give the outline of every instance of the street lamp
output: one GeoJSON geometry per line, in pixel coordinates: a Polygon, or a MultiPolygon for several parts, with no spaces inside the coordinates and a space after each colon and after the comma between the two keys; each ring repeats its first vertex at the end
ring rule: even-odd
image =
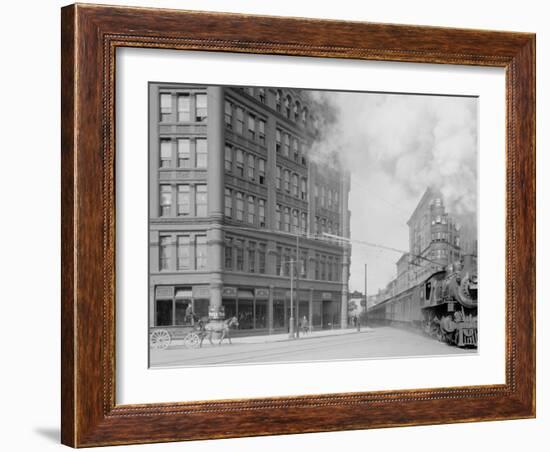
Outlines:
{"type": "Polygon", "coordinates": [[[292,339],[294,338],[294,326],[293,303],[293,284],[294,276],[293,278],[294,272],[294,260],[290,260],[289,262],[290,266],[290,306],[289,329],[289,338],[292,339]]]}
{"type": "Polygon", "coordinates": [[[296,260],[292,259],[288,261],[290,265],[290,305],[289,328],[289,338],[299,338],[299,327],[298,323],[299,317],[300,293],[299,292],[299,274],[301,270],[300,263],[299,235],[296,235],[296,260]],[[295,285],[296,297],[296,305],[294,308],[294,273],[296,270],[296,281],[295,285]],[[293,315],[296,314],[296,317],[293,315]]]}

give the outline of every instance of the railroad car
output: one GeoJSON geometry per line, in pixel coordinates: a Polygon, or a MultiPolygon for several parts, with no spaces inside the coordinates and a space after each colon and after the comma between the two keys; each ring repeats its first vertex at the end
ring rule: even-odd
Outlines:
{"type": "Polygon", "coordinates": [[[477,348],[478,338],[478,300],[477,293],[478,285],[476,256],[466,255],[458,262],[432,274],[422,282],[385,300],[369,309],[368,318],[370,322],[379,323],[416,328],[441,341],[461,347],[472,347],[477,348]]]}

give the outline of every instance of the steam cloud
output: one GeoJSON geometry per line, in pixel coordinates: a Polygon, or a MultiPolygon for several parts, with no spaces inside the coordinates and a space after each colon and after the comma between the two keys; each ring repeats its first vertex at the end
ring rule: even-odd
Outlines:
{"type": "MultiPolygon", "coordinates": [[[[364,238],[407,248],[407,235],[405,223],[428,186],[436,187],[442,192],[447,211],[459,222],[472,241],[477,237],[477,98],[337,92],[316,92],[309,93],[318,104],[316,115],[320,117],[320,134],[312,147],[311,156],[313,160],[332,162],[336,151],[343,166],[350,170],[352,182],[350,205],[352,212],[352,236],[354,232],[353,223],[355,217],[356,231],[363,234],[359,227],[358,218],[366,222],[370,236],[364,238]],[[379,197],[388,205],[388,209],[370,213],[369,198],[379,197]],[[401,231],[396,230],[395,222],[401,223],[401,231]],[[398,240],[393,238],[394,233],[404,238],[398,240]]],[[[379,285],[396,271],[392,265],[379,270],[384,273],[379,285]]],[[[363,259],[361,250],[357,248],[352,251],[356,261],[363,259]]],[[[360,271],[356,281],[361,282],[360,271]]],[[[393,255],[394,263],[398,256],[393,255]]]]}
{"type": "Polygon", "coordinates": [[[441,190],[448,210],[462,222],[475,223],[477,204],[477,99],[434,96],[315,92],[322,124],[322,133],[313,147],[312,158],[318,160],[328,159],[337,151],[343,165],[352,172],[360,170],[367,174],[373,171],[385,171],[394,183],[399,186],[406,196],[418,200],[428,186],[436,187],[441,190]]]}

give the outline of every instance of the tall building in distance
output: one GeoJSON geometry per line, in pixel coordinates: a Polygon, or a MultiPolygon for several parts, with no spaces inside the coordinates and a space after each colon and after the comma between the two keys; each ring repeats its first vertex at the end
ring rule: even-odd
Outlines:
{"type": "MultiPolygon", "coordinates": [[[[426,278],[434,272],[444,268],[448,265],[459,260],[461,256],[460,226],[446,210],[442,193],[436,188],[428,187],[407,223],[409,230],[409,251],[408,255],[409,269],[409,280],[413,285],[426,278]]],[[[405,269],[402,263],[401,267],[402,273],[405,269]]],[[[400,268],[398,260],[398,275],[400,268]]]]}
{"type": "Polygon", "coordinates": [[[150,102],[149,185],[149,313],[151,326],[185,325],[191,321],[190,312],[199,317],[238,317],[239,329],[260,334],[287,331],[289,327],[292,271],[294,318],[306,317],[313,329],[346,327],[350,252],[350,246],[328,240],[322,234],[328,233],[349,238],[349,173],[340,166],[337,154],[315,159],[315,138],[319,132],[321,112],[305,90],[256,87],[231,87],[152,83],[149,87],[150,102]]]}
{"type": "Polygon", "coordinates": [[[476,237],[469,227],[460,224],[446,209],[442,193],[437,188],[429,187],[424,193],[407,223],[409,230],[409,252],[402,254],[396,263],[396,278],[390,281],[385,288],[380,290],[376,295],[372,295],[372,304],[374,305],[393,297],[420,283],[437,271],[445,269],[451,264],[458,262],[465,254],[477,256],[477,240],[472,238],[476,237]]]}

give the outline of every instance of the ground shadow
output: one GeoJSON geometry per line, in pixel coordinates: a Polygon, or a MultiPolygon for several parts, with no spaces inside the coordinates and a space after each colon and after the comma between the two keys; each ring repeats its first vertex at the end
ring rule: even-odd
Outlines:
{"type": "Polygon", "coordinates": [[[39,427],[34,429],[35,432],[39,435],[49,440],[59,444],[60,442],[60,429],[55,427],[39,427]]]}

